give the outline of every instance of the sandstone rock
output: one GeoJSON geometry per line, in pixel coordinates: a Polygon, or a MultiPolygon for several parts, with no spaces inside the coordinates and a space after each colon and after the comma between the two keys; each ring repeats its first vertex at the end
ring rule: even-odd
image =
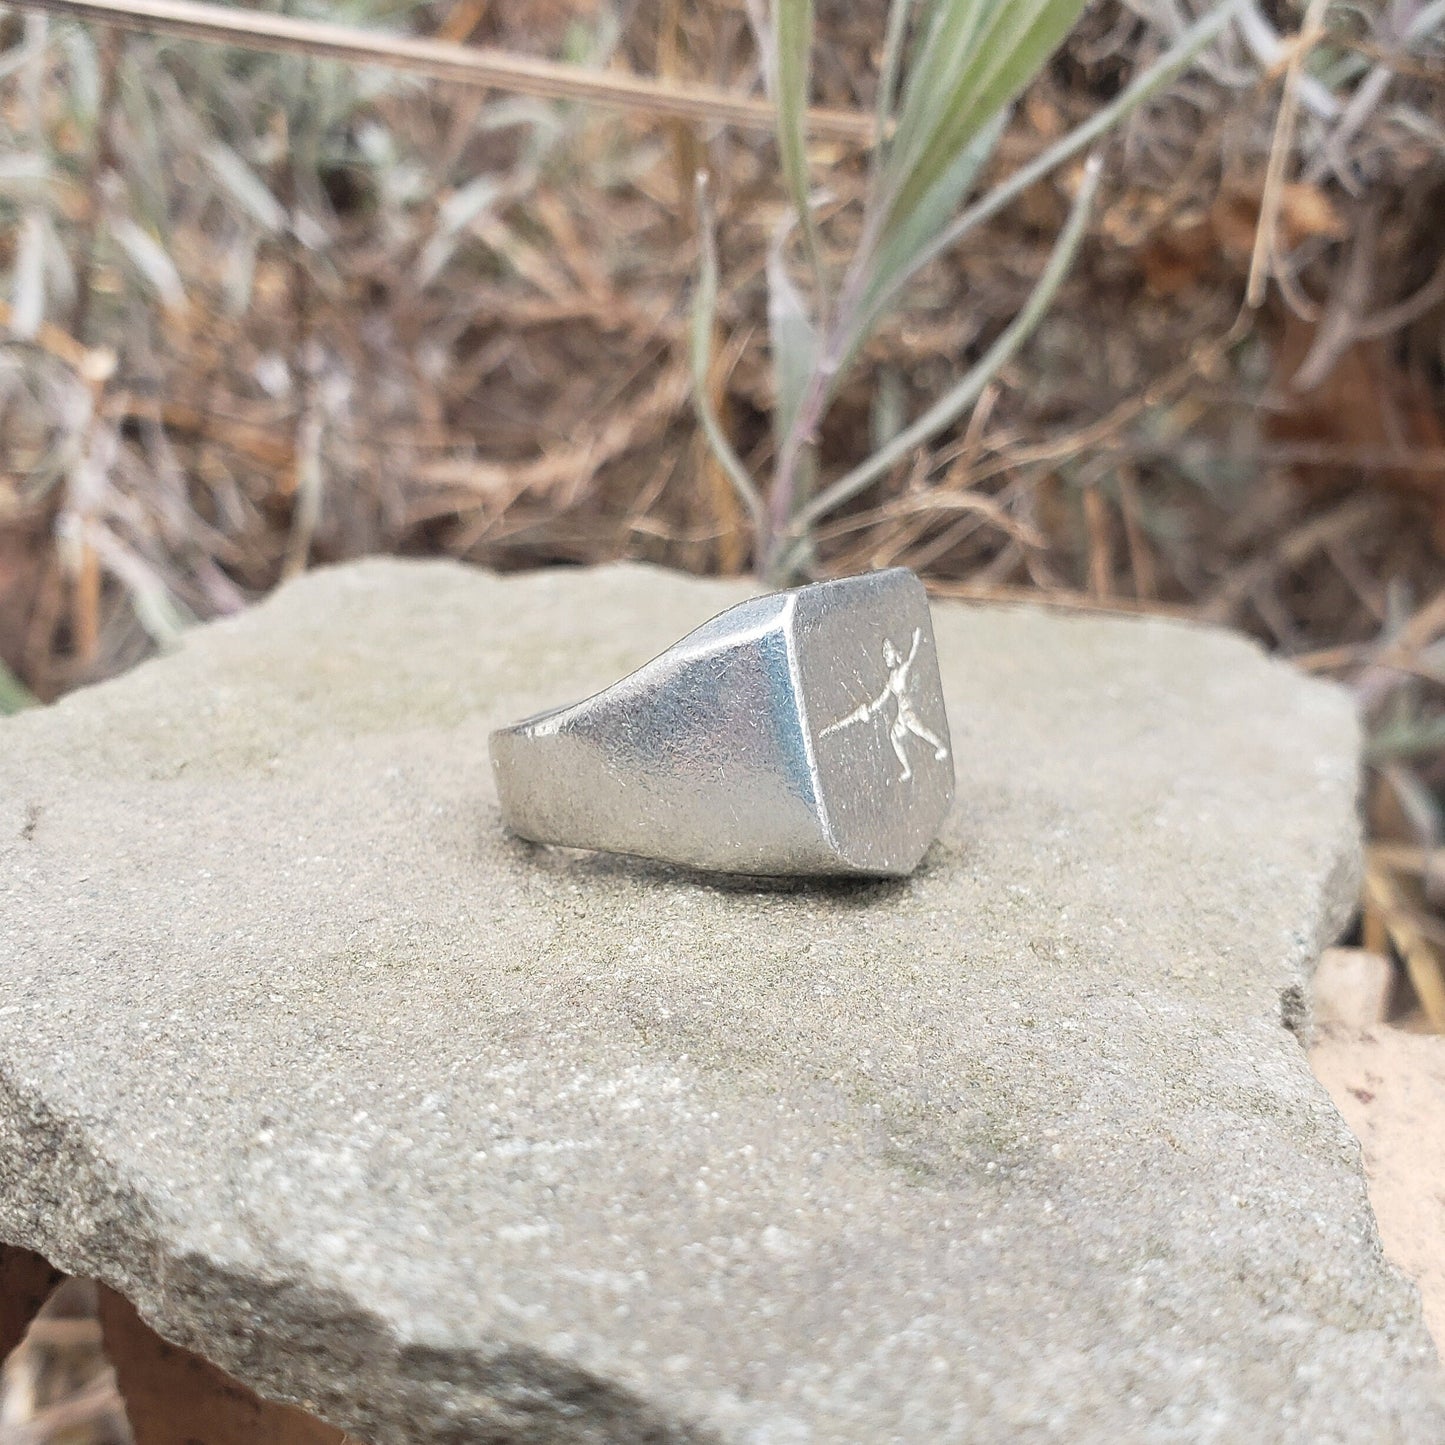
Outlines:
{"type": "Polygon", "coordinates": [[[941,606],[935,618],[959,775],[953,816],[919,873],[905,882],[767,888],[524,845],[501,834],[485,745],[489,727],[604,686],[744,591],[632,567],[498,579],[446,565],[376,562],[305,577],[247,616],[198,631],[179,654],[0,726],[0,1236],[121,1289],[159,1329],[275,1397],[295,1399],[369,1440],[874,1442],[1019,1439],[1445,1439],[1441,1374],[1412,1288],[1382,1260],[1355,1145],[1285,1023],[1302,1021],[1309,967],[1349,910],[1356,856],[1354,720],[1345,696],[1204,628],[941,606]]]}

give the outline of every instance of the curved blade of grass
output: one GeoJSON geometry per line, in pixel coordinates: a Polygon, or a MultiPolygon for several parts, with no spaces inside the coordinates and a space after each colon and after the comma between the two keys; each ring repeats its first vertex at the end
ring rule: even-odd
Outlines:
{"type": "Polygon", "coordinates": [[[821,297],[824,280],[820,247],[809,198],[810,189],[806,148],[806,118],[811,72],[811,53],[814,25],[813,0],[776,0],[774,11],[774,51],[777,69],[774,87],[778,119],[777,136],[782,173],[803,237],[805,252],[821,297]]]}
{"type": "Polygon", "coordinates": [[[785,256],[785,243],[792,226],[780,224],[769,246],[766,262],[768,332],[777,394],[774,412],[774,429],[780,446],[795,422],[803,397],[817,362],[819,346],[818,336],[804,300],[788,273],[785,256]]]}
{"type": "MultiPolygon", "coordinates": [[[[820,413],[831,401],[834,389],[873,329],[881,312],[873,300],[895,277],[913,275],[916,255],[948,221],[970,190],[995,148],[1008,117],[1000,113],[961,155],[914,211],[906,224],[880,242],[869,238],[862,244],[875,249],[859,253],[845,283],[836,318],[843,328],[831,341],[838,349],[827,363],[817,404],[820,413]],[[848,316],[857,317],[853,325],[846,324],[848,316]]],[[[814,353],[815,363],[821,359],[821,342],[814,353]]]]}
{"type": "Polygon", "coordinates": [[[760,535],[764,524],[765,510],[763,500],[750,475],[728,439],[713,405],[708,383],[718,291],[718,265],[714,219],[705,174],[699,172],[696,183],[699,248],[699,273],[690,326],[690,354],[693,398],[695,407],[709,444],[751,517],[755,528],[760,535]]]}
{"type": "Polygon", "coordinates": [[[1185,30],[1167,52],[1143,71],[1106,106],[989,191],[918,251],[909,265],[879,288],[865,314],[859,318],[858,329],[866,332],[909,280],[977,227],[993,217],[1036,182],[1083,151],[1181,73],[1193,59],[1215,41],[1232,22],[1245,0],[1229,0],[1185,30]]]}
{"type": "Polygon", "coordinates": [[[1405,29],[1403,40],[1407,46],[1416,44],[1425,39],[1438,28],[1445,25],[1445,0],[1434,0],[1414,16],[1405,29]]]}
{"type": "MultiPolygon", "coordinates": [[[[890,171],[886,194],[890,197],[888,229],[904,220],[953,165],[960,152],[1005,107],[1017,97],[1067,35],[1082,11],[1084,0],[991,0],[977,25],[970,32],[968,49],[934,91],[910,86],[909,104],[922,112],[916,142],[890,171]]],[[[955,0],[960,7],[975,11],[977,1],[955,0]]]]}
{"type": "Polygon", "coordinates": [[[941,103],[956,89],[956,76],[967,63],[970,50],[989,5],[997,0],[933,0],[929,19],[911,57],[890,152],[890,167],[895,181],[909,170],[917,159],[936,120],[941,103]]]}
{"type": "Polygon", "coordinates": [[[793,530],[802,533],[824,516],[857,495],[914,450],[958,418],[973,403],[1033,331],[1051,303],[1081,241],[1103,170],[1099,156],[1089,160],[1074,204],[1045,267],[1023,308],[978,362],[959,381],[891,441],[807,503],[796,515],[793,530]]]}
{"type": "MultiPolygon", "coordinates": [[[[837,359],[829,368],[833,383],[847,371],[884,310],[877,298],[899,278],[906,279],[918,270],[917,256],[955,214],[997,146],[1009,116],[1005,110],[992,119],[916,207],[905,223],[875,242],[871,256],[860,258],[861,268],[859,292],[844,291],[846,295],[861,295],[855,305],[839,306],[840,331],[833,339],[837,359]]],[[[825,399],[831,400],[832,384],[825,399]]]]}
{"type": "Polygon", "coordinates": [[[1075,25],[1085,0],[1033,0],[1029,3],[1000,2],[977,37],[976,50],[950,104],[943,107],[932,150],[924,157],[917,183],[921,188],[997,112],[1011,103],[1034,78],[1075,25]]]}
{"type": "MultiPolygon", "coordinates": [[[[979,174],[995,150],[1008,119],[1008,109],[1001,109],[984,126],[907,215],[885,233],[871,262],[869,282],[864,294],[864,309],[866,313],[874,296],[897,276],[912,274],[916,257],[928,243],[946,227],[972,189],[979,174]]],[[[855,347],[864,337],[854,339],[855,347]]]]}

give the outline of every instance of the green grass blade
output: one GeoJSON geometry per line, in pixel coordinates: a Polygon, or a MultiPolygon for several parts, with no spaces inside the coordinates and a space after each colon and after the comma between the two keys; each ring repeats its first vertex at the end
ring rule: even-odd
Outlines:
{"type": "Polygon", "coordinates": [[[790,227],[781,226],[769,246],[766,264],[768,332],[777,394],[774,412],[774,430],[780,447],[794,425],[803,396],[818,359],[818,335],[804,300],[788,273],[785,256],[785,243],[790,227]]]}
{"type": "Polygon", "coordinates": [[[12,715],[37,704],[38,700],[30,692],[9,669],[4,662],[0,660],[0,716],[12,715]]]}
{"type": "Polygon", "coordinates": [[[972,50],[947,76],[946,90],[922,95],[917,103],[927,109],[928,124],[919,128],[923,138],[889,178],[889,227],[900,224],[933,188],[979,132],[1019,95],[1065,38],[1082,10],[1084,0],[992,0],[990,12],[972,34],[972,50]]]}
{"type": "Polygon", "coordinates": [[[814,523],[861,492],[914,450],[956,420],[978,397],[1031,334],[1051,304],[1081,242],[1102,172],[1098,156],[1090,160],[1069,216],[1046,265],[1023,308],[983,356],[962,378],[899,435],[798,510],[793,531],[803,535],[814,523]]]}
{"type": "Polygon", "coordinates": [[[1246,0],[1225,0],[1224,4],[1202,17],[1180,35],[1173,46],[1142,72],[1106,106],[989,191],[928,242],[898,275],[878,288],[868,313],[859,324],[866,331],[916,273],[1017,199],[1026,189],[1083,151],[1179,75],[1202,52],[1226,30],[1246,0]]]}
{"type": "Polygon", "coordinates": [[[967,64],[970,50],[990,4],[998,0],[933,0],[930,17],[911,57],[894,139],[889,155],[889,176],[895,183],[912,170],[938,122],[941,107],[957,88],[957,76],[967,64]]]}
{"type": "Polygon", "coordinates": [[[923,248],[952,220],[996,148],[1008,118],[1008,110],[1000,110],[956,156],[951,164],[912,210],[884,235],[872,262],[869,288],[865,295],[865,309],[880,289],[889,284],[899,275],[912,272],[914,260],[923,248]]]}
{"type": "Polygon", "coordinates": [[[778,145],[785,184],[798,219],[808,261],[821,292],[823,281],[821,252],[810,202],[810,189],[806,144],[806,117],[811,81],[811,54],[814,25],[813,0],[776,0],[774,11],[776,74],[774,87],[778,117],[778,145]]]}
{"type": "Polygon", "coordinates": [[[884,309],[881,297],[889,295],[918,269],[918,256],[950,222],[996,148],[1009,116],[1001,112],[956,159],[953,167],[945,173],[904,222],[877,242],[868,264],[858,303],[837,316],[841,330],[837,345],[836,375],[845,373],[872,332],[884,309]]]}
{"type": "Polygon", "coordinates": [[[1036,0],[1035,4],[1004,5],[996,15],[994,24],[980,35],[977,60],[965,82],[965,89],[956,96],[955,114],[948,119],[939,136],[944,160],[1031,82],[1074,27],[1085,0],[1036,0]]]}

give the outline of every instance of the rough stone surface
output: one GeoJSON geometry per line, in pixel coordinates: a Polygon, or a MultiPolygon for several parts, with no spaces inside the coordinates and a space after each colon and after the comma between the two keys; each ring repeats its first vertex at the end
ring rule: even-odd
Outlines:
{"type": "Polygon", "coordinates": [[[1285,1024],[1303,1025],[1308,967],[1347,909],[1354,861],[1355,726],[1343,695],[1268,662],[1238,638],[1180,626],[940,606],[936,629],[958,765],[958,800],[941,840],[910,881],[803,887],[720,883],[642,863],[542,850],[502,836],[485,746],[489,727],[597,689],[743,593],[741,587],[626,568],[497,579],[441,564],[373,563],[306,577],[248,616],[197,632],[180,654],[0,727],[0,1236],[121,1288],[159,1328],[275,1396],[297,1400],[371,1440],[868,1442],[1033,1439],[1416,1441],[1445,1438],[1445,1393],[1414,1290],[1383,1261],[1354,1143],[1285,1024]]]}

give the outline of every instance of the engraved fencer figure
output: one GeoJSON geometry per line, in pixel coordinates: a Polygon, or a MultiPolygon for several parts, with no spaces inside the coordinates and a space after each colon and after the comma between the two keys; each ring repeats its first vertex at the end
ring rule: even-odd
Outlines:
{"type": "Polygon", "coordinates": [[[921,629],[914,629],[909,654],[902,655],[889,638],[883,642],[884,661],[889,674],[885,687],[875,698],[862,704],[848,715],[823,729],[823,736],[855,723],[871,720],[893,699],[896,709],[889,731],[889,738],[900,765],[899,782],[908,782],[914,775],[906,750],[906,739],[911,735],[933,748],[935,760],[942,761],[948,756],[948,750],[938,737],[924,725],[914,709],[909,690],[909,676],[921,644],[921,629]]]}

